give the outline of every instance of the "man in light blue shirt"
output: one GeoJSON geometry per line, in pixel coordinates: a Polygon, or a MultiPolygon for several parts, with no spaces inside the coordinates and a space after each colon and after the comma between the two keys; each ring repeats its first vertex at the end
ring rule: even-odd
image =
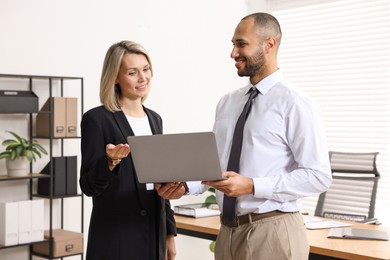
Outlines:
{"type": "MultiPolygon", "coordinates": [[[[303,221],[298,211],[300,210],[297,200],[303,197],[316,195],[327,190],[331,183],[331,175],[328,157],[328,152],[319,108],[309,97],[286,81],[277,66],[277,53],[282,36],[279,23],[274,17],[268,14],[260,13],[245,17],[236,28],[232,41],[234,46],[230,56],[234,59],[239,76],[249,76],[250,85],[225,95],[220,101],[217,107],[214,129],[222,167],[225,171],[227,167],[235,124],[247,99],[246,93],[253,85],[260,92],[253,102],[251,111],[245,123],[239,173],[233,172],[223,173],[227,180],[218,182],[203,182],[217,189],[217,199],[222,211],[224,194],[237,197],[236,212],[239,221],[233,226],[222,224],[216,247],[216,259],[256,259],[307,259],[309,249],[303,221]]],[[[195,194],[204,191],[205,187],[189,183],[189,193],[195,194]]]]}
{"type": "Polygon", "coordinates": [[[285,80],[277,65],[277,54],[282,35],[279,23],[274,16],[264,13],[256,13],[243,18],[237,26],[232,40],[233,46],[231,58],[235,60],[238,76],[249,77],[251,84],[223,96],[217,106],[214,127],[222,170],[226,180],[212,182],[207,180],[201,183],[191,182],[187,183],[187,194],[201,194],[211,186],[216,189],[217,200],[222,213],[224,194],[237,199],[235,208],[236,220],[232,223],[222,223],[215,250],[215,259],[220,260],[272,259],[279,260],[300,260],[308,258],[309,248],[306,232],[300,210],[298,199],[308,196],[314,196],[327,190],[331,184],[331,174],[325,135],[319,108],[308,96],[285,80]],[[233,134],[237,120],[248,98],[248,92],[253,86],[260,92],[253,101],[251,110],[247,118],[244,129],[239,172],[226,171],[232,144],[233,134]]]}

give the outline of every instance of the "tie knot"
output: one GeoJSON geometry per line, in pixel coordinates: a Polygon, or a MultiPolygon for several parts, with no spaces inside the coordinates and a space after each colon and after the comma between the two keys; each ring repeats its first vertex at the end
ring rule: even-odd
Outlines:
{"type": "Polygon", "coordinates": [[[248,90],[249,97],[248,99],[250,100],[256,97],[259,92],[257,88],[255,87],[251,87],[249,91],[248,90]]]}

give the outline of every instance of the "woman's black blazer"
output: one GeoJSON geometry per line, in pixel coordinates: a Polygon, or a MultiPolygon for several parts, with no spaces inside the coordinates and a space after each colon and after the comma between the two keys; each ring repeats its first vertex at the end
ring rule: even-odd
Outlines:
{"type": "MultiPolygon", "coordinates": [[[[87,252],[87,260],[157,259],[163,260],[165,256],[165,245],[167,233],[176,235],[175,220],[170,206],[170,202],[159,197],[155,190],[146,190],[146,185],[138,182],[130,155],[124,159],[114,168],[113,172],[109,171],[105,149],[107,144],[118,144],[127,142],[127,136],[134,135],[133,131],[122,111],[111,113],[102,106],[90,110],[84,114],[81,123],[81,144],[82,162],[79,182],[83,193],[93,198],[93,205],[89,229],[87,252]]],[[[144,110],[148,117],[151,129],[153,134],[162,134],[162,119],[157,113],[144,107],[144,110]]]]}

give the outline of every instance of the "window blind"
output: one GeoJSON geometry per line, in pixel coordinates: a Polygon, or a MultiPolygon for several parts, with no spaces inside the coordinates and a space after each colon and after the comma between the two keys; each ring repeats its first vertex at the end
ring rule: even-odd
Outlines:
{"type": "MultiPolygon", "coordinates": [[[[377,163],[381,178],[379,182],[376,205],[376,216],[383,224],[390,225],[390,219],[386,213],[390,199],[390,55],[390,0],[335,0],[331,1],[319,0],[299,0],[295,1],[285,0],[267,0],[267,6],[269,12],[276,16],[281,24],[283,35],[278,57],[279,65],[287,79],[302,89],[313,97],[321,107],[323,116],[329,150],[352,152],[379,152],[377,163]]],[[[316,197],[303,199],[302,203],[305,210],[313,215],[317,201],[316,197]]]]}

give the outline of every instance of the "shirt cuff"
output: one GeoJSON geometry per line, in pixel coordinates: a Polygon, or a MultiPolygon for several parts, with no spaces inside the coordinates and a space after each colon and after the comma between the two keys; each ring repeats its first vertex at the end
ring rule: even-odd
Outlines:
{"type": "Polygon", "coordinates": [[[253,178],[254,188],[254,197],[257,198],[264,198],[269,199],[272,197],[273,191],[273,184],[270,178],[253,178]]]}
{"type": "Polygon", "coordinates": [[[203,192],[208,189],[204,187],[207,186],[202,184],[201,185],[201,181],[188,181],[190,182],[186,182],[188,189],[188,195],[198,195],[203,193],[203,192]]]}

